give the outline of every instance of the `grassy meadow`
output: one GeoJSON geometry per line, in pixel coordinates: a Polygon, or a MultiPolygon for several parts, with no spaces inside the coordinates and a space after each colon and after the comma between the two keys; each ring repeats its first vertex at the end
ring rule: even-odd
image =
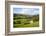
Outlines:
{"type": "Polygon", "coordinates": [[[16,28],[21,28],[32,27],[39,27],[39,14],[37,15],[28,15],[18,14],[14,14],[13,19],[13,27],[16,28]]]}

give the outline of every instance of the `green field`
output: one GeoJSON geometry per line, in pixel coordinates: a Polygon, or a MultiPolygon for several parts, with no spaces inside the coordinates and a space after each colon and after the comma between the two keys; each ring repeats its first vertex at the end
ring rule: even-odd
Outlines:
{"type": "Polygon", "coordinates": [[[26,15],[14,14],[14,16],[13,21],[14,19],[13,23],[13,27],[16,28],[22,28],[25,27],[23,28],[28,27],[39,27],[39,15],[36,15],[32,16],[26,15]]]}

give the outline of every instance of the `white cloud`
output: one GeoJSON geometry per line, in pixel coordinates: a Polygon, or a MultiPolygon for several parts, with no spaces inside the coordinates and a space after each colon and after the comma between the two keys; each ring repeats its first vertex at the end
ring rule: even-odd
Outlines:
{"type": "Polygon", "coordinates": [[[15,13],[20,14],[32,15],[38,14],[40,12],[36,10],[26,9],[22,9],[22,10],[18,12],[14,11],[15,13]]]}

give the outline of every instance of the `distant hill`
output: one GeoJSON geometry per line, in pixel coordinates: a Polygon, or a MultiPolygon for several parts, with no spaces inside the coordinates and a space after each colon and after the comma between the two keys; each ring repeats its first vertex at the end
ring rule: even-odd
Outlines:
{"type": "Polygon", "coordinates": [[[18,14],[14,14],[14,19],[28,19],[33,20],[36,21],[34,20],[38,21],[39,19],[39,15],[30,15],[18,14]]]}

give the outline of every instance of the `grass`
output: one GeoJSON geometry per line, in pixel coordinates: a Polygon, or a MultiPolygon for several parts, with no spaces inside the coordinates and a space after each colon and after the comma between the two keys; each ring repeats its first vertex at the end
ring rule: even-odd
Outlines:
{"type": "Polygon", "coordinates": [[[14,27],[20,28],[27,27],[39,27],[39,22],[37,22],[39,21],[35,22],[31,24],[14,24],[14,27]]]}
{"type": "Polygon", "coordinates": [[[26,15],[14,14],[13,23],[13,27],[16,28],[22,28],[25,27],[23,28],[28,27],[39,27],[39,15],[30,16],[26,15]]]}

